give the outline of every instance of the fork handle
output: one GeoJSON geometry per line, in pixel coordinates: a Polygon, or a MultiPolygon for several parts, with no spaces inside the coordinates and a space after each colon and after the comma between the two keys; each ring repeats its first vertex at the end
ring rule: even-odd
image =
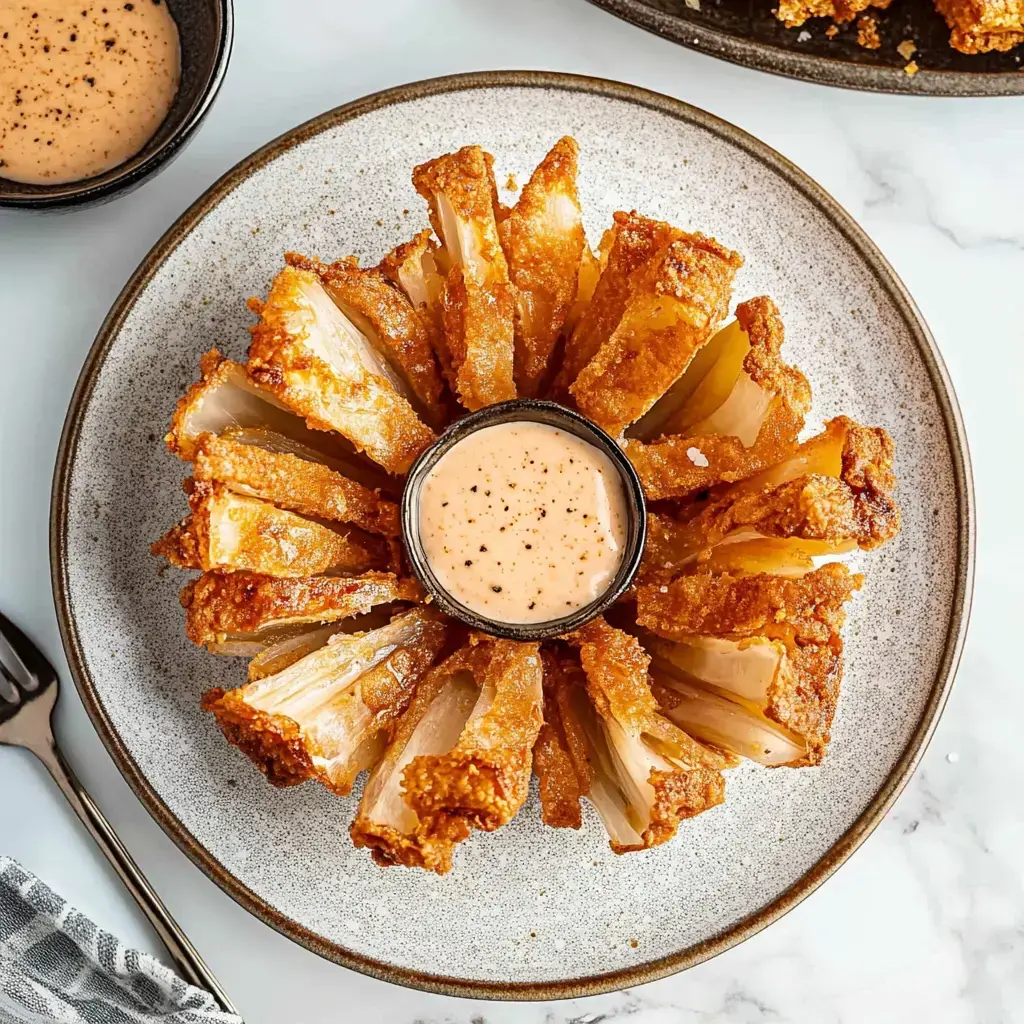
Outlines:
{"type": "Polygon", "coordinates": [[[84,788],[53,740],[46,746],[32,749],[43,763],[83,824],[96,842],[155,930],[185,981],[210,992],[223,1011],[238,1016],[237,1011],[198,952],[143,874],[110,824],[84,788]]]}

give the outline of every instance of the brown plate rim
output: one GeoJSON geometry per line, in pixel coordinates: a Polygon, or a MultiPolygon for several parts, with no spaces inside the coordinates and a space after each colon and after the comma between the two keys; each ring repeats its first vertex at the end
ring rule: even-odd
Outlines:
{"type": "Polygon", "coordinates": [[[167,834],[205,874],[248,911],[289,938],[329,960],[384,981],[450,996],[510,1000],[544,1000],[590,996],[654,981],[700,963],[759,932],[801,902],[840,866],[880,822],[920,761],[950,691],[966,633],[974,575],[974,496],[965,430],[949,376],[931,334],[907,290],[878,249],[844,209],[804,173],[772,149],[731,124],[681,101],[627,84],[569,74],[515,70],[445,76],[387,89],[333,109],[283,134],[241,161],[201,196],[160,239],[127,282],[104,321],[86,359],[71,400],[57,455],[51,499],[50,534],[51,580],[62,641],[79,694],[100,737],[129,785],[167,834]],[[941,664],[929,699],[906,749],[873,799],[850,828],[811,869],[773,901],[711,938],[641,965],[586,977],[543,982],[479,981],[418,972],[369,958],[326,940],[276,910],[236,878],[194,838],[153,789],[114,728],[90,676],[70,604],[67,533],[70,480],[85,412],[108,352],[135,299],[167,257],[204,216],[243,181],[285,151],[330,128],[380,108],[443,93],[503,87],[554,89],[589,93],[638,104],[702,128],[738,146],[793,185],[828,217],[871,268],[878,282],[900,312],[926,366],[941,409],[954,464],[958,519],[956,584],[941,664]]]}
{"type": "Polygon", "coordinates": [[[593,5],[654,34],[690,49],[749,68],[808,82],[860,91],[954,98],[1024,95],[1024,72],[979,72],[921,69],[912,77],[899,68],[859,64],[847,60],[802,53],[720,30],[683,12],[671,13],[656,10],[642,0],[589,0],[593,5]]]}

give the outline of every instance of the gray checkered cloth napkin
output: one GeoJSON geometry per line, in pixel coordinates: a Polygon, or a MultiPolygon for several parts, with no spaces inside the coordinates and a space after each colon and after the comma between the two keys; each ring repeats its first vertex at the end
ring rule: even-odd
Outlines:
{"type": "Polygon", "coordinates": [[[10,858],[0,857],[0,1024],[242,1024],[241,1019],[219,1010],[211,994],[189,985],[147,953],[125,947],[115,936],[108,934],[10,858]]]}

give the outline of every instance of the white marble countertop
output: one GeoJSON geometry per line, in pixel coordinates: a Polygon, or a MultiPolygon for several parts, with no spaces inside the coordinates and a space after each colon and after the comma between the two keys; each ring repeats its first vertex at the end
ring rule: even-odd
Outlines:
{"type": "MultiPolygon", "coordinates": [[[[743,127],[793,160],[835,196],[879,244],[924,311],[951,371],[971,440],[978,508],[978,559],[973,621],[957,684],[922,766],[884,823],[831,881],[780,922],[746,943],[682,975],[635,990],[571,1003],[505,1004],[462,1001],[394,988],[322,961],[247,915],[182,855],[133,796],[94,733],[72,685],[65,686],[57,723],[68,756],[251,1024],[373,1020],[382,1024],[554,1024],[789,1021],[812,1022],[1024,1022],[1024,743],[1024,688],[1017,645],[1024,606],[1023,484],[1014,456],[1024,420],[1024,99],[940,100],[857,94],[775,78],[691,53],[616,20],[581,0],[439,0],[357,4],[351,0],[238,0],[235,54],[219,101],[191,147],[170,169],[131,196],[101,208],[51,217],[0,211],[0,605],[65,669],[50,593],[47,532],[51,472],[67,401],[101,319],[135,266],[173,219],[234,162],[286,129],[330,107],[391,85],[452,72],[510,68],[552,69],[614,78],[684,99],[743,127]]],[[[155,940],[38,765],[21,751],[0,750],[0,852],[11,854],[103,924],[134,944],[155,950],[155,940]]]]}

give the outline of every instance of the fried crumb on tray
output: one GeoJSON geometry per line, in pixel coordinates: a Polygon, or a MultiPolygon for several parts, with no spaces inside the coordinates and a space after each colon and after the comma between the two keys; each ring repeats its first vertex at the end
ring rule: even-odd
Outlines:
{"type": "Polygon", "coordinates": [[[878,20],[870,14],[864,14],[857,20],[857,41],[862,48],[874,50],[881,48],[881,41],[878,30],[878,20]]]}

